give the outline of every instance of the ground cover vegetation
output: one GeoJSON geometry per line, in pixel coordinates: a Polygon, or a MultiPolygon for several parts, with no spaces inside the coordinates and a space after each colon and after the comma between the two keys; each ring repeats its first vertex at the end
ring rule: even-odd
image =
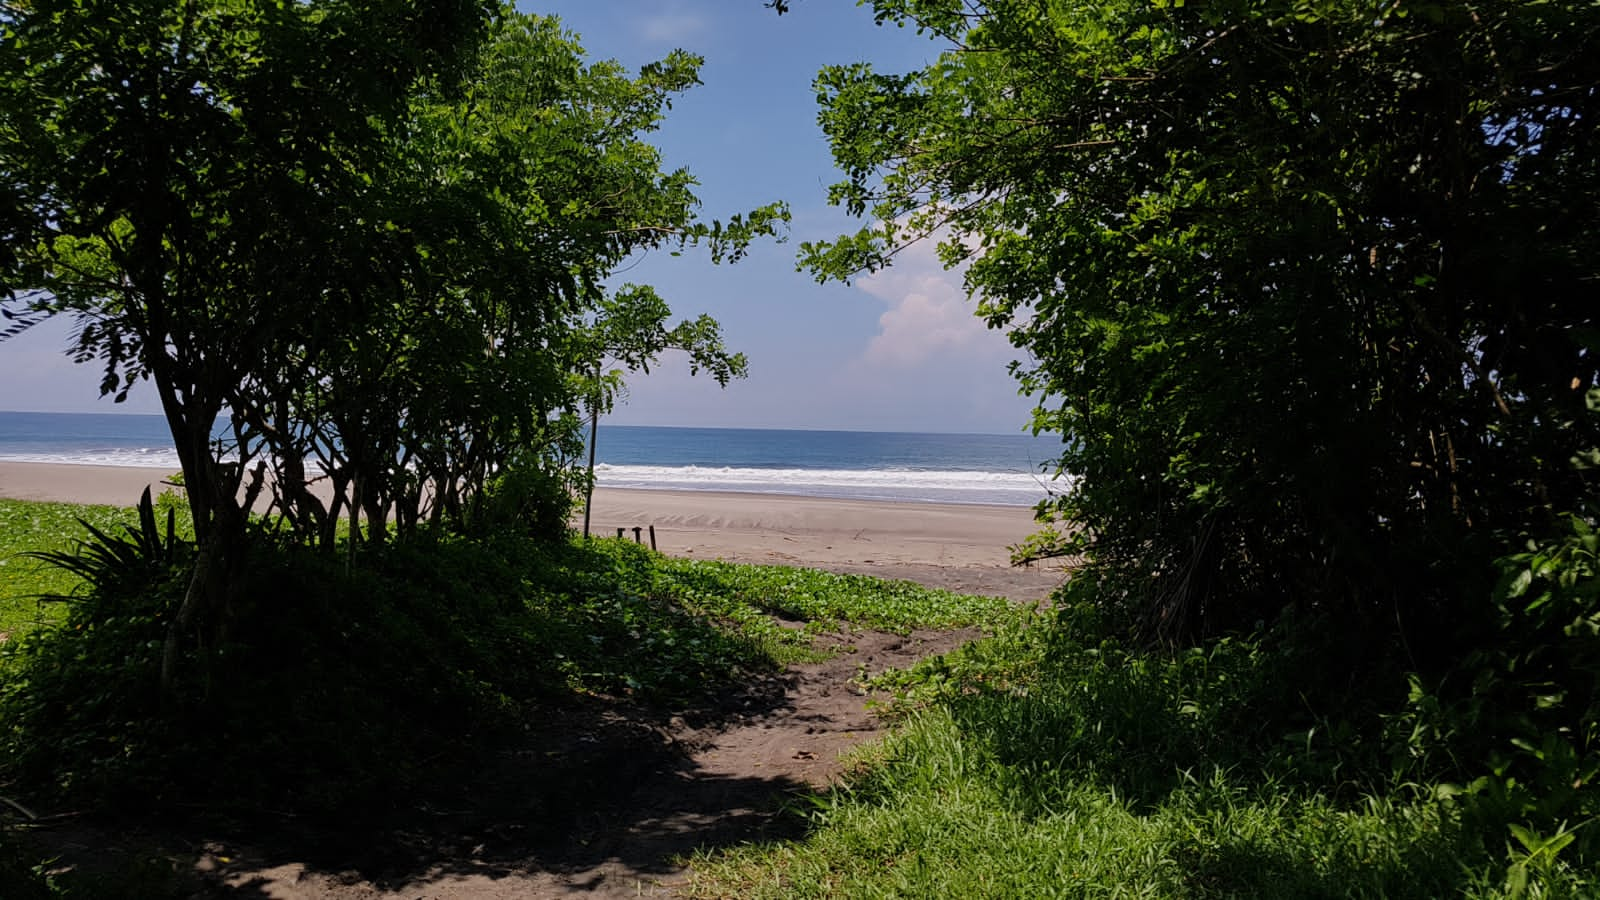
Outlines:
{"type": "Polygon", "coordinates": [[[10,638],[40,627],[61,621],[63,606],[41,598],[49,596],[69,596],[81,587],[83,581],[72,572],[28,554],[72,553],[85,533],[85,524],[110,533],[135,522],[137,516],[127,508],[29,502],[0,499],[0,582],[0,633],[10,638]]]}
{"type": "Polygon", "coordinates": [[[750,846],[697,857],[691,897],[910,897],[953,894],[988,897],[1592,897],[1595,877],[1554,833],[1506,833],[1504,811],[1470,799],[1467,785],[1391,776],[1392,766],[1410,772],[1420,741],[1398,717],[1382,740],[1357,733],[1342,716],[1310,720],[1292,732],[1282,709],[1296,707],[1307,656],[1265,635],[1215,641],[1178,652],[1155,653],[1109,638],[1096,610],[1085,606],[874,681],[899,693],[890,711],[901,723],[887,740],[860,753],[842,785],[806,805],[812,831],[803,841],[750,846]]]}
{"type": "MultiPolygon", "coordinates": [[[[165,526],[141,522],[138,512],[9,501],[3,510],[13,521],[33,523],[13,537],[11,550],[51,552],[62,543],[63,512],[97,516],[99,535],[65,527],[87,544],[80,584],[62,584],[59,627],[46,623],[0,642],[0,756],[6,793],[38,811],[80,809],[147,822],[154,816],[204,815],[248,830],[264,821],[334,821],[351,833],[427,802],[459,802],[430,793],[482,769],[501,750],[525,738],[531,723],[596,706],[638,715],[715,711],[721,701],[791,663],[838,651],[838,644],[817,637],[852,630],[991,625],[1012,615],[1008,602],[813,570],[669,559],[622,540],[555,542],[509,532],[489,537],[432,532],[374,550],[354,569],[337,556],[292,544],[258,546],[239,596],[239,633],[173,696],[159,687],[164,621],[183,586],[183,560],[163,561],[137,579],[121,555],[97,549],[156,547],[165,526]]],[[[19,834],[10,834],[3,855],[14,867],[6,890],[39,887],[19,834]]],[[[140,871],[123,870],[99,882],[59,877],[56,888],[120,893],[140,871]]],[[[31,612],[37,598],[9,581],[0,609],[31,612]]],[[[167,887],[182,888],[166,861],[167,887]]]]}
{"type": "Polygon", "coordinates": [[[758,849],[709,866],[704,892],[911,897],[961,884],[977,895],[1324,896],[1591,895],[1597,888],[1600,746],[1600,593],[1595,580],[1600,394],[1596,353],[1600,15],[1590,3],[990,2],[871,0],[879,21],[932,32],[948,49],[925,69],[901,75],[857,65],[824,69],[817,82],[822,124],[847,175],[832,199],[871,222],[858,233],[802,249],[819,278],[844,278],[888,264],[909,241],[936,240],[989,319],[1027,355],[1014,371],[1040,403],[1034,427],[1062,434],[1065,489],[1042,510],[1064,524],[1021,547],[1022,555],[1078,554],[1085,563],[1058,598],[1058,622],[897,678],[920,707],[860,776],[813,811],[817,830],[804,845],[758,849]]]}

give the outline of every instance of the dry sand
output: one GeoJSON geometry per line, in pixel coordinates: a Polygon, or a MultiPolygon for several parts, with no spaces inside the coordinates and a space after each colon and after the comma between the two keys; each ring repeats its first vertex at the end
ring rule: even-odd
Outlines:
{"type": "Polygon", "coordinates": [[[1002,595],[1021,600],[1043,599],[1065,576],[1058,566],[1023,568],[1010,566],[1010,548],[1036,530],[1030,507],[882,502],[736,493],[596,489],[591,525],[593,533],[614,536],[620,526],[631,539],[633,527],[655,527],[658,550],[671,555],[755,563],[810,566],[830,570],[904,579],[965,592],[1002,595]]]}
{"type": "MultiPolygon", "coordinates": [[[[759,494],[606,489],[596,489],[591,525],[594,534],[614,536],[620,527],[630,539],[636,526],[648,543],[648,528],[654,526],[658,550],[671,555],[746,562],[800,565],[910,580],[963,591],[999,594],[1027,600],[1043,598],[1064,577],[1058,568],[1011,568],[1008,549],[1035,529],[1030,509],[1021,507],[857,501],[759,494]]],[[[147,485],[158,494],[170,472],[160,469],[11,462],[0,462],[0,497],[80,503],[132,505],[147,485]]]]}
{"type": "Polygon", "coordinates": [[[147,485],[155,496],[168,487],[162,480],[172,477],[176,471],[156,468],[79,465],[21,462],[0,462],[0,498],[123,506],[133,506],[147,485]]]}

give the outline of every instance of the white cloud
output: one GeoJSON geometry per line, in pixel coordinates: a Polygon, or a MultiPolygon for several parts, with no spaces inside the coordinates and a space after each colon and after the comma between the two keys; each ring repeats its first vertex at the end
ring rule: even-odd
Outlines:
{"type": "Polygon", "coordinates": [[[876,367],[905,369],[956,356],[992,360],[1014,354],[1004,334],[988,328],[975,314],[976,304],[967,298],[959,271],[946,271],[937,257],[935,242],[926,240],[902,250],[891,267],[857,280],[859,288],[890,306],[879,318],[879,331],[871,340],[862,358],[865,363],[876,367]]]}
{"type": "Polygon", "coordinates": [[[680,45],[704,34],[709,30],[710,22],[705,16],[692,12],[680,10],[670,10],[645,17],[638,25],[640,35],[647,41],[654,43],[680,45]]]}

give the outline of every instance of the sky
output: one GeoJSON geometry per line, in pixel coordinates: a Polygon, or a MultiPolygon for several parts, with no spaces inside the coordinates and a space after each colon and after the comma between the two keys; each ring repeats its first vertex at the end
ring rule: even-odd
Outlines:
{"type": "MultiPolygon", "coordinates": [[[[826,203],[826,188],[841,179],[817,124],[813,78],[823,65],[869,61],[882,71],[907,72],[935,56],[940,46],[908,29],[875,26],[870,12],[847,0],[799,0],[781,17],[754,0],[519,0],[520,10],[560,16],[593,59],[616,59],[632,70],[679,47],[703,56],[702,85],[677,98],[654,142],[662,150],[666,168],[686,167],[698,178],[702,217],[723,219],[777,199],[789,203],[793,217],[786,242],[764,242],[739,264],[714,266],[701,252],[640,254],[621,268],[612,282],[653,284],[681,318],[708,312],[721,323],[726,344],[750,358],[750,376],[723,389],[707,376],[690,377],[684,360],[670,353],[647,375],[633,376],[626,401],[607,420],[607,424],[999,433],[1023,431],[1032,404],[1020,396],[1006,365],[1018,355],[1003,333],[986,328],[961,288],[959,274],[943,271],[930,247],[914,247],[884,271],[845,284],[820,285],[794,265],[800,243],[853,231],[861,225],[826,203]]],[[[144,384],[121,406],[98,396],[99,368],[74,365],[63,352],[71,334],[66,322],[53,322],[0,344],[0,410],[77,412],[159,412],[153,389],[144,384]]]]}

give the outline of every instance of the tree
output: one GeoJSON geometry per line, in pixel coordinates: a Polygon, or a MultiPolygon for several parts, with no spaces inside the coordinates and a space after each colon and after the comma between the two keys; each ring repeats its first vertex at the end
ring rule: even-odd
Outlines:
{"type": "Polygon", "coordinates": [[[628,284],[602,302],[581,343],[584,355],[593,360],[593,378],[581,392],[586,396],[590,426],[587,444],[587,463],[584,484],[584,511],[583,538],[589,537],[599,416],[610,411],[625,387],[625,375],[640,371],[648,372],[650,365],[666,350],[678,350],[687,355],[692,375],[707,370],[721,387],[748,374],[748,361],[742,353],[729,353],[722,340],[719,323],[705,315],[667,327],[671,309],[651,287],[628,284]]]}
{"type": "MultiPolygon", "coordinates": [[[[737,259],[756,236],[772,234],[787,214],[777,203],[725,222],[699,220],[691,175],[685,170],[662,171],[660,154],[643,139],[660,121],[673,96],[696,84],[700,58],[678,51],[630,76],[613,62],[587,63],[582,50],[554,19],[507,12],[491,29],[457,93],[440,84],[424,85],[375,174],[376,202],[346,211],[350,231],[365,234],[364,268],[374,270],[348,313],[314,324],[291,349],[297,384],[266,388],[253,405],[265,420],[272,404],[297,397],[284,416],[302,426],[262,428],[291,442],[272,451],[292,469],[301,456],[318,459],[334,487],[334,510],[325,510],[309,490],[280,498],[291,518],[328,545],[342,498],[368,519],[367,538],[383,541],[390,523],[403,534],[425,521],[463,523],[495,483],[510,484],[516,469],[554,493],[535,504],[548,528],[564,529],[565,516],[553,514],[575,472],[565,471],[581,443],[577,410],[590,401],[597,340],[626,357],[626,369],[639,369],[670,345],[689,348],[725,382],[730,361],[709,319],[668,330],[666,302],[644,287],[608,295],[602,279],[630,254],[654,248],[704,244],[714,260],[737,259]]],[[[286,471],[275,482],[290,486],[305,481],[303,471],[286,471]]]]}
{"type": "Polygon", "coordinates": [[[174,621],[174,634],[201,616],[213,633],[222,627],[228,585],[240,563],[246,510],[240,491],[251,451],[234,420],[235,460],[213,451],[213,434],[231,395],[285,323],[316,313],[328,269],[324,243],[337,247],[341,236],[322,226],[327,212],[361,184],[362,168],[405,108],[413,84],[426,75],[445,77],[480,36],[492,8],[481,0],[431,0],[416,4],[331,0],[302,3],[31,0],[0,5],[0,165],[23,221],[9,236],[9,249],[39,277],[29,311],[75,316],[77,357],[104,365],[103,392],[121,397],[139,378],[153,380],[182,466],[200,552],[188,595],[174,621]]]}
{"type": "Polygon", "coordinates": [[[1494,558],[1519,534],[1549,528],[1560,511],[1595,510],[1592,472],[1566,464],[1598,436],[1583,399],[1600,375],[1595,317],[1600,208],[1600,10],[1582,3],[1300,3],[1272,0],[1185,3],[875,0],[876,15],[941,35],[950,48],[922,72],[884,75],[862,65],[825,69],[818,81],[822,124],[849,179],[832,190],[832,201],[876,221],[856,234],[804,248],[804,261],[825,278],[890,264],[897,248],[945,230],[944,259],[968,264],[966,279],[985,317],[1031,357],[1015,367],[1024,389],[1040,399],[1033,426],[1065,436],[1060,466],[1073,485],[1047,512],[1075,523],[1075,536],[1054,551],[1089,551],[1100,600],[1130,611],[1143,633],[1181,639],[1270,620],[1286,608],[1311,609],[1370,634],[1400,625],[1420,655],[1460,626],[1485,616],[1494,558]]]}
{"type": "Polygon", "coordinates": [[[11,333],[49,314],[76,320],[76,358],[104,366],[102,392],[120,398],[141,378],[154,382],[180,458],[199,548],[187,593],[171,617],[163,673],[170,680],[186,634],[214,647],[227,631],[230,591],[243,577],[253,499],[269,491],[298,539],[331,547],[341,512],[367,518],[366,540],[380,541],[429,521],[461,525],[513,468],[530,468],[545,481],[546,499],[560,500],[559,463],[576,455],[584,379],[593,362],[587,329],[604,302],[603,279],[634,251],[702,243],[715,260],[738,258],[754,237],[773,234],[787,213],[777,204],[723,222],[699,220],[689,172],[662,170],[659,153],[644,141],[675,94],[697,83],[698,58],[679,51],[629,77],[615,62],[590,63],[558,23],[482,0],[257,2],[253,0],[0,0],[0,286],[11,333]],[[307,489],[314,461],[333,488],[330,506],[307,489]]]}

